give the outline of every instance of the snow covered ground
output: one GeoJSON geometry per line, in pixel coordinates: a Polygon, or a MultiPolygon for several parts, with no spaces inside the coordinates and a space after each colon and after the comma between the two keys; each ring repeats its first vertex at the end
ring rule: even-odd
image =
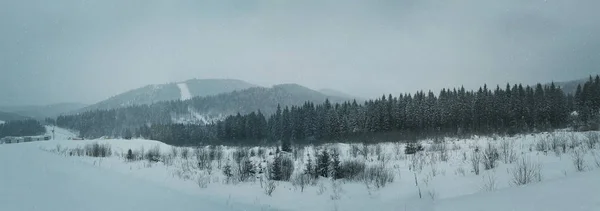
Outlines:
{"type": "Polygon", "coordinates": [[[24,143],[22,144],[4,145],[0,146],[0,168],[2,172],[0,176],[0,210],[18,210],[22,211],[35,210],[78,210],[155,210],[159,211],[172,210],[262,210],[251,205],[233,207],[221,202],[188,194],[166,186],[137,179],[127,175],[79,162],[73,159],[41,151],[37,148],[36,143],[24,143]]]}
{"type": "Polygon", "coordinates": [[[497,211],[531,211],[535,210],[552,211],[595,211],[600,210],[600,170],[594,170],[590,172],[578,173],[566,178],[562,178],[536,184],[532,184],[526,187],[508,188],[494,192],[477,194],[445,200],[435,203],[430,210],[441,211],[463,211],[474,210],[497,211]]]}
{"type": "MultiPolygon", "coordinates": [[[[510,137],[476,137],[461,140],[447,139],[441,143],[435,143],[431,140],[423,142],[425,150],[415,155],[404,155],[405,144],[391,143],[364,146],[360,144],[336,144],[324,146],[309,146],[297,150],[294,175],[301,173],[304,169],[308,153],[314,164],[316,152],[325,148],[338,150],[342,162],[352,160],[365,161],[368,166],[383,166],[393,173],[393,182],[379,188],[365,182],[340,180],[334,181],[323,177],[302,190],[300,186],[291,182],[275,182],[276,187],[270,197],[265,191],[266,182],[258,177],[245,182],[226,182],[223,170],[225,165],[230,164],[235,171],[237,167],[232,154],[240,148],[218,147],[224,157],[212,161],[209,168],[200,169],[193,148],[173,147],[157,141],[143,140],[113,140],[59,141],[37,142],[12,145],[14,151],[27,152],[7,155],[0,145],[0,161],[0,169],[4,170],[5,160],[32,162],[26,159],[14,159],[23,156],[40,156],[45,171],[55,171],[54,163],[58,161],[57,171],[63,172],[70,168],[91,168],[107,174],[118,174],[146,185],[163,187],[179,194],[214,202],[227,208],[254,207],[264,209],[297,210],[444,210],[492,210],[558,210],[573,210],[578,211],[599,210],[600,190],[600,143],[588,148],[588,137],[593,137],[586,133],[560,131],[556,132],[510,137]],[[485,170],[483,164],[478,164],[482,172],[478,175],[473,171],[471,160],[477,152],[484,152],[488,143],[499,149],[500,159],[492,170],[485,170]],[[528,186],[516,186],[513,181],[517,163],[524,159],[539,168],[539,172],[528,186]],[[112,155],[105,158],[74,156],[75,149],[81,149],[95,143],[111,146],[112,155]],[[129,149],[135,154],[141,154],[155,148],[159,149],[162,158],[160,162],[152,162],[145,160],[128,162],[124,159],[129,149]],[[581,173],[574,164],[577,157],[581,158],[581,173]],[[558,147],[554,150],[548,150],[549,146],[564,143],[565,148],[558,147]],[[188,156],[181,156],[187,150],[188,156]]],[[[249,152],[255,165],[272,160],[275,148],[243,148],[249,152]]],[[[44,172],[36,172],[39,178],[32,176],[28,180],[45,179],[44,172]]],[[[7,178],[0,177],[3,181],[15,179],[14,175],[7,178]]],[[[22,183],[20,187],[30,187],[22,183]]],[[[108,183],[100,185],[111,187],[108,183]]],[[[0,200],[0,211],[3,204],[0,200]]]]}
{"type": "Polygon", "coordinates": [[[46,125],[46,135],[50,135],[50,136],[54,135],[54,140],[68,140],[72,138],[78,137],[78,135],[76,133],[66,129],[58,127],[50,126],[46,125]],[[53,131],[54,129],[54,133],[53,135],[53,131]]]}
{"type": "Polygon", "coordinates": [[[187,100],[192,98],[192,96],[186,83],[182,82],[184,83],[178,83],[177,85],[181,92],[181,99],[182,101],[187,100]]]}

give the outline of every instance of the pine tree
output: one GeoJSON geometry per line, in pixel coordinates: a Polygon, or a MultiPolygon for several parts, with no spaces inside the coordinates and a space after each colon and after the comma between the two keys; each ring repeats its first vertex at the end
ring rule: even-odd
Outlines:
{"type": "Polygon", "coordinates": [[[328,150],[322,150],[321,154],[318,155],[317,162],[316,171],[318,176],[325,177],[329,177],[329,169],[330,157],[328,152],[326,151],[328,150]]]}

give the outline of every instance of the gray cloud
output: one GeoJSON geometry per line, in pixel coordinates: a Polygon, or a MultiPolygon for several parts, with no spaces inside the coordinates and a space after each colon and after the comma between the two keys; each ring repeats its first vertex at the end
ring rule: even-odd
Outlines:
{"type": "Polygon", "coordinates": [[[25,0],[0,2],[0,96],[1,104],[39,104],[72,101],[92,103],[127,90],[152,83],[163,83],[194,78],[237,78],[261,85],[295,82],[314,88],[333,88],[361,96],[378,96],[384,93],[396,93],[464,85],[471,89],[482,84],[526,83],[574,79],[597,73],[600,68],[600,16],[595,14],[600,2],[593,0],[565,1],[550,0],[458,1],[409,0],[353,1],[314,0],[298,1],[164,1],[154,0],[58,1],[25,0]]]}

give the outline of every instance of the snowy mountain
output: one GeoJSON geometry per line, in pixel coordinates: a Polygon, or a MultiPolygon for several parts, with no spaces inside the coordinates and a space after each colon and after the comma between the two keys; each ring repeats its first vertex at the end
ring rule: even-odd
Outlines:
{"type": "Polygon", "coordinates": [[[327,98],[331,103],[342,102],[350,99],[338,97],[331,97],[314,90],[295,84],[287,84],[277,85],[269,88],[263,87],[255,87],[221,94],[202,97],[196,97],[189,99],[193,89],[189,84],[183,85],[172,84],[179,91],[178,100],[156,103],[149,105],[141,105],[125,107],[110,111],[98,110],[84,114],[76,114],[59,118],[57,123],[64,127],[80,131],[84,137],[100,137],[106,135],[120,135],[125,128],[137,128],[144,125],[176,123],[191,124],[205,124],[214,122],[230,115],[243,114],[260,111],[263,115],[267,116],[275,112],[279,104],[281,107],[296,105],[301,105],[309,101],[316,104],[324,103],[327,98]]]}
{"type": "Polygon", "coordinates": [[[110,109],[128,107],[128,106],[150,104],[164,101],[179,100],[185,100],[194,97],[200,97],[230,92],[238,90],[241,90],[257,86],[240,80],[228,79],[193,79],[184,82],[155,85],[150,85],[129,91],[112,97],[108,99],[82,109],[81,111],[87,111],[101,109],[110,109]]]}
{"type": "Polygon", "coordinates": [[[77,103],[58,103],[60,104],[55,104],[40,106],[0,106],[0,111],[10,112],[16,114],[23,116],[30,117],[35,119],[42,120],[47,117],[55,117],[61,114],[67,113],[73,111],[83,108],[88,105],[77,103]]]}

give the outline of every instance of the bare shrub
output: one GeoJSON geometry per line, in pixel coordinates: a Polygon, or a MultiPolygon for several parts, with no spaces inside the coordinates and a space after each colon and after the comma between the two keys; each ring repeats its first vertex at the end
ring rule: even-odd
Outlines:
{"type": "Polygon", "coordinates": [[[465,176],[466,174],[465,169],[461,166],[462,167],[458,167],[456,170],[456,174],[458,175],[465,176]]]}
{"type": "Polygon", "coordinates": [[[331,179],[332,192],[331,197],[330,195],[331,200],[339,200],[341,197],[341,193],[343,193],[343,190],[340,181],[332,180],[331,179]]]}
{"type": "Polygon", "coordinates": [[[173,147],[175,146],[171,147],[171,155],[173,158],[177,158],[179,154],[179,152],[178,147],[173,147]]]}
{"type": "Polygon", "coordinates": [[[194,152],[198,166],[198,167],[200,170],[204,170],[209,166],[211,162],[209,154],[205,148],[196,148],[194,152]]]}
{"type": "Polygon", "coordinates": [[[86,156],[93,157],[108,157],[112,155],[112,153],[111,146],[108,144],[100,144],[96,142],[97,143],[87,144],[85,146],[85,152],[86,156]]]}
{"type": "Polygon", "coordinates": [[[182,158],[187,160],[189,158],[190,150],[188,147],[184,147],[180,148],[180,154],[182,158]]]}
{"type": "Polygon", "coordinates": [[[505,161],[503,162],[508,164],[516,161],[516,158],[515,145],[513,140],[503,139],[500,143],[500,151],[502,158],[505,161]]]}
{"type": "Polygon", "coordinates": [[[344,178],[350,180],[360,180],[365,171],[366,167],[366,165],[364,161],[354,160],[349,160],[341,163],[340,169],[342,178],[344,178]]]}
{"type": "Polygon", "coordinates": [[[598,134],[599,133],[593,132],[588,132],[587,134],[586,132],[586,137],[585,142],[586,146],[590,149],[594,149],[596,145],[600,142],[600,138],[598,134]]]}
{"type": "Polygon", "coordinates": [[[492,143],[488,143],[487,146],[483,152],[483,159],[484,169],[487,170],[494,169],[496,166],[498,158],[499,160],[499,155],[498,150],[492,143]]]}
{"type": "Polygon", "coordinates": [[[197,183],[199,187],[205,189],[203,188],[207,188],[209,183],[210,183],[210,176],[208,175],[199,175],[197,181],[197,183]]]}
{"type": "Polygon", "coordinates": [[[270,180],[269,179],[266,183],[265,188],[264,186],[265,193],[266,195],[271,196],[272,196],[272,194],[276,188],[276,181],[270,180]]]}
{"type": "Polygon", "coordinates": [[[357,158],[360,152],[361,152],[361,148],[360,150],[359,146],[355,145],[351,145],[350,149],[350,153],[353,158],[357,158]]]}
{"type": "Polygon", "coordinates": [[[295,174],[295,176],[293,176],[291,180],[293,186],[294,185],[295,187],[299,187],[301,190],[302,193],[308,184],[310,184],[311,179],[310,175],[303,173],[301,174],[295,174]]]}
{"type": "Polygon", "coordinates": [[[584,158],[585,152],[584,150],[580,148],[575,148],[577,149],[573,150],[572,157],[573,164],[576,170],[576,171],[581,172],[585,170],[585,163],[584,158]]]}
{"type": "Polygon", "coordinates": [[[257,153],[258,156],[264,158],[266,154],[266,149],[261,147],[259,147],[257,153]]]}
{"type": "Polygon", "coordinates": [[[369,184],[374,184],[376,188],[381,188],[385,187],[388,183],[392,183],[394,181],[394,177],[393,172],[392,172],[384,167],[379,165],[374,165],[376,166],[370,166],[366,168],[364,175],[364,181],[369,184]]]}
{"type": "Polygon", "coordinates": [[[512,178],[512,184],[519,186],[529,184],[537,181],[541,181],[541,165],[533,162],[526,158],[521,158],[517,163],[510,171],[512,178]]]}
{"type": "Polygon", "coordinates": [[[600,153],[598,152],[592,151],[592,155],[594,159],[594,163],[598,169],[599,167],[600,169],[600,153]]]}
{"type": "Polygon", "coordinates": [[[409,169],[416,172],[421,172],[426,162],[426,157],[424,153],[419,151],[414,154],[411,157],[409,169]]]}
{"type": "Polygon", "coordinates": [[[237,174],[238,172],[238,178],[240,182],[244,182],[248,180],[251,176],[255,174],[255,170],[253,165],[249,158],[245,157],[246,158],[242,158],[242,160],[238,165],[238,169],[237,174]]]}
{"type": "Polygon", "coordinates": [[[545,140],[540,138],[536,143],[535,147],[536,151],[538,151],[542,152],[547,153],[550,148],[550,144],[545,140]]]}
{"type": "Polygon", "coordinates": [[[482,190],[487,191],[489,192],[494,191],[497,189],[497,177],[496,177],[494,172],[490,172],[486,174],[484,174],[482,179],[483,181],[482,190]]]}
{"type": "Polygon", "coordinates": [[[319,182],[318,184],[317,195],[322,195],[326,190],[326,188],[323,182],[319,182]]]}
{"type": "Polygon", "coordinates": [[[156,145],[156,146],[148,150],[144,156],[146,157],[144,158],[150,162],[159,162],[161,158],[160,149],[158,145],[156,145]]]}
{"type": "Polygon", "coordinates": [[[479,150],[474,150],[471,155],[470,160],[471,165],[473,172],[477,175],[479,175],[480,171],[480,165],[482,158],[481,153],[477,151],[479,150]]]}

